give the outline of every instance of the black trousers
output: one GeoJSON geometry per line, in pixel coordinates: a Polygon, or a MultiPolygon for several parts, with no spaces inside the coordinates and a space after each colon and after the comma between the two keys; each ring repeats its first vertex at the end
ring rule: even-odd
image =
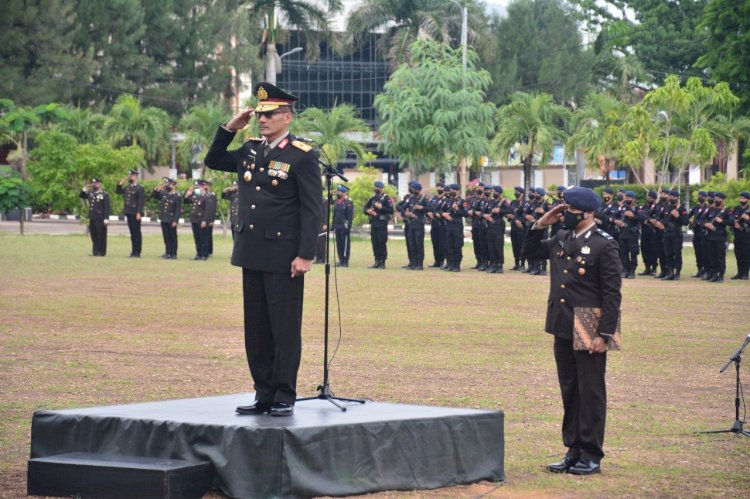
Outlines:
{"type": "Polygon", "coordinates": [[[521,253],[525,232],[524,230],[520,229],[515,230],[511,229],[510,234],[512,248],[514,259],[519,260],[521,259],[521,253]]]}
{"type": "Polygon", "coordinates": [[[692,245],[695,253],[696,265],[699,270],[704,269],[706,266],[704,251],[704,247],[705,245],[703,239],[704,237],[701,229],[693,229],[693,234],[692,245]]]}
{"type": "Polygon", "coordinates": [[[206,258],[212,254],[213,240],[212,234],[213,232],[213,226],[208,226],[208,225],[204,228],[200,228],[199,236],[200,238],[200,245],[201,251],[199,255],[206,258]]]}
{"type": "Polygon", "coordinates": [[[350,230],[344,227],[340,227],[334,229],[335,234],[336,246],[338,257],[341,262],[348,262],[350,254],[350,230]]]}
{"type": "Polygon", "coordinates": [[[724,276],[726,269],[726,240],[718,240],[706,239],[707,246],[708,268],[709,272],[719,276],[724,276]]]}
{"type": "Polygon", "coordinates": [[[487,238],[488,260],[494,265],[504,265],[504,226],[499,224],[489,225],[486,232],[487,238]]]}
{"type": "Polygon", "coordinates": [[[243,269],[243,291],[245,346],[248,363],[254,384],[256,400],[266,403],[282,402],[294,405],[296,398],[296,385],[301,356],[301,334],[304,288],[304,276],[299,276],[292,279],[289,272],[279,273],[272,273],[243,269]]]}
{"type": "Polygon", "coordinates": [[[664,232],[657,229],[654,231],[654,235],[653,240],[657,257],[661,272],[666,272],[665,259],[665,255],[663,239],[664,239],[664,232]]]}
{"type": "Polygon", "coordinates": [[[410,261],[415,265],[419,266],[423,265],[424,259],[424,241],[425,231],[424,224],[420,222],[415,222],[410,224],[407,236],[408,243],[411,248],[411,256],[410,261]]]}
{"type": "Polygon", "coordinates": [[[636,270],[638,263],[637,255],[639,254],[638,239],[636,238],[625,238],[621,236],[618,241],[619,245],[619,251],[623,269],[630,272],[634,272],[636,270]]]}
{"type": "Polygon", "coordinates": [[[107,226],[105,225],[103,220],[89,220],[89,231],[92,242],[92,254],[95,256],[105,256],[107,247],[107,226]]]}
{"type": "Polygon", "coordinates": [[[658,263],[658,253],[655,244],[655,234],[653,230],[648,231],[643,231],[641,234],[641,250],[643,257],[644,264],[655,269],[658,263]]]}
{"type": "Polygon", "coordinates": [[[201,249],[201,233],[200,222],[191,222],[192,231],[194,239],[196,254],[196,256],[202,256],[201,249]]]}
{"type": "Polygon", "coordinates": [[[742,276],[747,276],[750,270],[750,232],[746,232],[739,230],[735,230],[734,249],[738,270],[738,274],[742,276]]]}
{"type": "Polygon", "coordinates": [[[387,226],[371,226],[371,240],[373,251],[375,261],[381,261],[383,262],[387,260],[387,241],[388,237],[387,226]]]}
{"type": "Polygon", "coordinates": [[[172,226],[172,223],[168,222],[161,222],[161,226],[165,247],[165,254],[170,255],[176,256],[178,243],[177,236],[177,228],[172,226]]]}
{"type": "Polygon", "coordinates": [[[446,250],[446,258],[449,266],[453,266],[460,267],[462,259],[463,235],[463,225],[459,223],[447,223],[446,250]]]}
{"type": "Polygon", "coordinates": [[[564,411],[562,430],[563,443],[568,449],[568,455],[574,458],[585,458],[599,463],[604,455],[603,448],[606,414],[606,386],[605,382],[606,360],[606,352],[591,354],[587,351],[577,351],[573,349],[573,341],[555,336],[554,352],[564,411]]]}
{"type": "Polygon", "coordinates": [[[680,272],[682,268],[682,251],[683,239],[682,234],[678,235],[664,233],[663,240],[664,255],[665,261],[664,266],[667,272],[671,271],[680,272]]]}
{"type": "Polygon", "coordinates": [[[441,221],[432,221],[431,224],[430,235],[434,259],[436,263],[441,264],[445,259],[445,227],[441,221]]]}
{"type": "Polygon", "coordinates": [[[136,219],[136,214],[126,214],[126,218],[130,234],[131,242],[131,254],[136,255],[140,255],[142,248],[142,244],[141,221],[136,219]]]}
{"type": "Polygon", "coordinates": [[[413,249],[409,235],[409,228],[411,224],[405,224],[403,230],[406,245],[408,261],[411,266],[414,262],[414,254],[413,249]]]}

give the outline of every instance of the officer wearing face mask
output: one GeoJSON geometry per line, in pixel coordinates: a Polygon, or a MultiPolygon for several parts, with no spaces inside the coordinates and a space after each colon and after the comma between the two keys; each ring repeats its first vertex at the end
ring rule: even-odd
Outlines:
{"type": "Polygon", "coordinates": [[[205,198],[202,186],[202,180],[198,180],[191,186],[187,190],[184,195],[184,203],[191,205],[191,210],[190,219],[196,252],[194,260],[206,260],[208,256],[207,253],[204,257],[204,250],[201,235],[201,224],[204,218],[205,210],[205,198]]]}
{"type": "Polygon", "coordinates": [[[237,230],[239,230],[239,205],[240,199],[237,181],[235,180],[230,187],[224,189],[221,195],[221,198],[230,202],[229,219],[230,227],[232,231],[233,240],[236,239],[237,230]]]}
{"type": "Polygon", "coordinates": [[[366,203],[363,210],[369,217],[371,228],[371,239],[375,262],[370,268],[385,269],[385,263],[387,259],[387,230],[388,222],[394,210],[392,199],[384,192],[384,183],[377,180],[374,184],[374,194],[366,203]]]}
{"type": "Polygon", "coordinates": [[[124,204],[123,211],[126,217],[127,222],[131,238],[131,252],[129,257],[134,258],[139,258],[141,254],[142,244],[141,219],[143,215],[145,203],[145,192],[144,187],[138,184],[138,170],[129,170],[128,175],[119,182],[116,187],[116,193],[122,195],[124,204]]]}
{"type": "Polygon", "coordinates": [[[732,213],[732,226],[734,233],[734,248],[738,271],[731,279],[736,280],[748,280],[748,274],[750,270],[750,192],[744,191],[739,194],[739,203],[734,209],[732,213]]]}
{"type": "Polygon", "coordinates": [[[336,247],[339,260],[338,265],[344,267],[348,267],[350,252],[350,234],[353,218],[353,202],[349,199],[348,194],[349,188],[343,185],[339,185],[336,190],[337,194],[337,198],[333,206],[333,226],[336,242],[336,247]]]}
{"type": "MultiPolygon", "coordinates": [[[[563,194],[565,187],[561,185],[557,187],[557,196],[549,205],[549,210],[559,205],[564,203],[563,194]]],[[[550,227],[550,237],[554,236],[554,235],[562,226],[562,219],[560,218],[557,222],[553,223],[550,227]]]]}
{"type": "Polygon", "coordinates": [[[595,214],[595,219],[600,229],[615,237],[615,232],[619,232],[614,223],[619,205],[613,198],[614,190],[608,187],[603,190],[602,197],[603,201],[601,206],[595,214]]]}
{"type": "Polygon", "coordinates": [[[638,242],[640,234],[641,225],[643,221],[642,212],[639,211],[635,202],[635,192],[631,191],[625,191],[625,197],[621,206],[621,215],[615,222],[620,228],[620,236],[618,241],[623,269],[623,277],[634,280],[637,267],[637,256],[639,252],[638,242]]]}
{"type": "Polygon", "coordinates": [[[704,246],[704,231],[700,223],[704,214],[709,208],[706,200],[708,192],[700,190],[698,194],[697,203],[691,209],[689,215],[689,221],[688,228],[693,232],[692,244],[695,256],[697,268],[696,274],[690,277],[697,278],[702,277],[706,266],[705,257],[703,252],[704,246]]]}
{"type": "Polygon", "coordinates": [[[550,260],[551,285],[547,306],[545,331],[554,335],[554,352],[564,411],[561,440],[568,451],[562,460],[547,466],[548,471],[556,473],[566,472],[577,475],[591,475],[601,471],[606,413],[606,393],[605,376],[608,345],[617,330],[621,300],[621,263],[618,244],[610,235],[596,228],[593,216],[601,204],[600,197],[589,188],[573,187],[564,192],[565,204],[556,206],[535,223],[524,241],[523,255],[533,259],[546,258],[550,260]],[[594,308],[599,310],[599,319],[587,350],[574,350],[574,321],[580,312],[577,307],[594,308]],[[563,214],[563,228],[550,238],[543,239],[545,228],[555,222],[563,214]]]}
{"type": "Polygon", "coordinates": [[[523,214],[525,201],[524,196],[524,188],[518,185],[514,189],[514,198],[510,203],[512,212],[505,216],[510,225],[510,235],[512,248],[514,259],[514,265],[510,270],[525,271],[525,261],[522,257],[521,251],[525,232],[523,221],[523,214]]]}
{"type": "Polygon", "coordinates": [[[156,186],[152,193],[152,197],[159,201],[159,216],[165,247],[165,251],[161,258],[166,259],[176,259],[178,244],[177,228],[182,209],[182,197],[176,192],[175,188],[176,182],[168,177],[163,177],[162,183],[156,186]]]}
{"type": "Polygon", "coordinates": [[[422,185],[415,181],[412,185],[413,193],[406,205],[404,212],[405,217],[410,219],[408,237],[412,251],[412,259],[411,266],[407,270],[423,270],[424,254],[424,241],[425,229],[424,225],[427,212],[431,209],[428,199],[422,192],[422,185]]]}
{"type": "Polygon", "coordinates": [[[442,218],[442,206],[445,199],[445,187],[443,182],[437,182],[435,194],[431,197],[430,204],[431,208],[427,215],[430,222],[430,231],[431,243],[433,251],[434,261],[430,267],[439,268],[443,266],[445,259],[445,222],[442,218]]]}
{"type": "Polygon", "coordinates": [[[688,214],[687,210],[679,201],[679,191],[675,190],[670,190],[668,197],[668,206],[664,213],[661,221],[664,227],[663,241],[665,261],[664,265],[666,274],[663,280],[679,280],[682,266],[682,254],[683,238],[682,227],[688,223],[688,214]]]}
{"type": "Polygon", "coordinates": [[[726,269],[726,251],[727,229],[731,214],[730,210],[726,209],[724,202],[727,196],[722,192],[716,192],[714,204],[709,210],[704,223],[704,227],[707,232],[706,236],[707,248],[708,270],[702,280],[719,283],[723,282],[726,269]]]}
{"type": "Polygon", "coordinates": [[[469,204],[468,215],[471,220],[471,229],[473,248],[476,260],[476,264],[470,269],[483,271],[485,268],[485,255],[486,229],[483,218],[484,206],[486,200],[485,196],[484,183],[480,182],[477,187],[473,197],[467,200],[469,204]]]}
{"type": "MultiPolygon", "coordinates": [[[[530,204],[528,208],[525,216],[528,222],[528,228],[530,229],[532,225],[542,217],[549,210],[549,206],[545,199],[545,190],[541,186],[529,191],[530,204]]],[[[547,275],[546,269],[547,259],[540,259],[538,260],[529,260],[529,266],[528,275],[539,275],[543,276],[547,275]]]]}
{"type": "Polygon", "coordinates": [[[109,194],[102,189],[101,179],[93,178],[90,184],[84,186],[80,192],[79,197],[87,201],[89,210],[89,231],[92,242],[92,252],[89,256],[105,256],[107,247],[107,225],[109,224],[110,208],[110,199],[109,194]]]}
{"type": "Polygon", "coordinates": [[[444,206],[442,215],[447,224],[446,249],[446,254],[447,266],[444,270],[452,272],[460,272],[460,267],[462,260],[462,250],[464,239],[464,231],[463,218],[468,215],[468,202],[462,199],[459,194],[460,186],[454,183],[450,185],[450,194],[444,206]]]}
{"type": "Polygon", "coordinates": [[[666,219],[669,215],[669,207],[668,198],[670,190],[663,187],[659,194],[659,199],[649,214],[649,224],[654,228],[654,244],[657,252],[660,269],[660,273],[654,277],[661,279],[665,278],[668,274],[665,264],[666,260],[664,249],[664,239],[665,223],[666,219]]]}
{"type": "Polygon", "coordinates": [[[641,251],[645,268],[642,272],[637,275],[647,276],[655,276],[657,267],[659,262],[655,238],[656,238],[655,229],[649,222],[652,213],[656,206],[657,200],[657,195],[655,191],[649,191],[647,195],[647,202],[639,208],[640,215],[644,222],[641,227],[641,251]]]}
{"type": "Polygon", "coordinates": [[[499,186],[492,186],[492,197],[486,202],[484,217],[487,224],[487,245],[489,257],[489,267],[486,269],[488,273],[503,273],[504,255],[505,217],[512,212],[512,208],[507,200],[502,199],[503,188],[499,186]]]}
{"type": "Polygon", "coordinates": [[[399,215],[402,221],[404,237],[406,244],[408,262],[409,263],[401,267],[405,269],[411,269],[414,265],[414,251],[412,247],[411,241],[409,238],[409,228],[411,223],[411,219],[405,215],[406,207],[410,199],[414,194],[414,187],[415,181],[410,181],[408,184],[408,193],[402,198],[400,202],[396,204],[395,210],[399,215]]]}

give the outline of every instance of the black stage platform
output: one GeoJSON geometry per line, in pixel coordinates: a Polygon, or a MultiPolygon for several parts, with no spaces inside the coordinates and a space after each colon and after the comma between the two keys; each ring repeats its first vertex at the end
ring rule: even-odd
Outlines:
{"type": "Polygon", "coordinates": [[[336,496],[391,490],[428,489],[487,480],[504,481],[504,415],[502,411],[492,411],[368,402],[364,404],[347,404],[348,411],[341,412],[325,400],[299,401],[291,418],[235,415],[235,407],[250,402],[254,396],[246,394],[56,411],[39,410],[34,414],[32,425],[31,459],[75,452],[95,453],[104,456],[129,456],[211,462],[214,487],[236,498],[336,496]]]}

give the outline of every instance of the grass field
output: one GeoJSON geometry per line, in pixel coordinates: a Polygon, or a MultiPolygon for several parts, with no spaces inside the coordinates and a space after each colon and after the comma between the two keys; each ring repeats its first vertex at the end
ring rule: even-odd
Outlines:
{"type": "MultiPolygon", "coordinates": [[[[746,497],[750,488],[750,439],[729,434],[697,435],[696,430],[729,428],[734,418],[734,372],[718,370],[750,331],[750,285],[747,280],[710,284],[686,277],[695,272],[692,250],[685,249],[685,278],[677,283],[644,278],[623,282],[623,352],[610,354],[607,377],[609,404],[603,475],[584,478],[548,474],[543,466],[565,453],[560,441],[561,409],[552,353],[552,338],[543,332],[548,280],[507,271],[501,276],[466,270],[459,274],[438,271],[408,272],[400,268],[406,261],[403,241],[389,241],[388,270],[368,270],[372,255],[368,241],[354,241],[350,269],[337,269],[343,337],[330,374],[334,393],[383,401],[505,410],[506,418],[506,482],[502,485],[486,483],[430,491],[382,493],[374,497],[538,497],[575,496],[746,497]]],[[[191,239],[181,236],[179,261],[161,261],[161,237],[145,235],[143,259],[128,259],[129,238],[110,237],[107,258],[89,258],[90,241],[83,236],[21,236],[0,234],[0,497],[24,497],[32,412],[38,408],[55,409],[226,394],[252,390],[243,350],[240,270],[229,265],[230,238],[216,237],[214,259],[194,263],[191,239]]],[[[313,395],[322,377],[324,272],[319,264],[306,278],[303,357],[298,389],[302,395],[313,395]]],[[[338,320],[333,308],[331,337],[337,339],[338,320]]],[[[728,277],[736,270],[733,254],[728,254],[728,277]]],[[[743,381],[750,387],[750,367],[744,366],[743,381]]]]}

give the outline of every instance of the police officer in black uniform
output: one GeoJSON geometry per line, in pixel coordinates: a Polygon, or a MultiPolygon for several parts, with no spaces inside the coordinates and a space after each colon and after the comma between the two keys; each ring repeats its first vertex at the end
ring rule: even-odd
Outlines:
{"type": "MultiPolygon", "coordinates": [[[[549,206],[545,199],[546,191],[541,187],[537,187],[529,190],[529,203],[526,208],[525,215],[525,221],[527,229],[527,234],[536,221],[537,221],[549,210],[549,206]]],[[[547,263],[547,259],[540,259],[536,260],[529,260],[529,264],[528,275],[539,275],[543,276],[547,275],[546,267],[547,263]]],[[[545,232],[544,237],[548,235],[545,232]]],[[[547,230],[545,226],[545,231],[547,230]]]]}
{"type": "Polygon", "coordinates": [[[446,223],[446,256],[447,266],[444,270],[452,272],[460,272],[460,268],[463,256],[462,249],[464,242],[464,228],[463,219],[468,213],[468,203],[460,198],[460,186],[454,183],[450,185],[450,192],[447,200],[444,205],[442,216],[446,223]]]}
{"type": "Polygon", "coordinates": [[[524,197],[524,188],[517,185],[514,189],[514,195],[515,199],[511,201],[511,205],[512,213],[505,216],[510,225],[510,235],[512,248],[514,259],[514,265],[510,270],[516,270],[525,271],[525,261],[522,256],[522,247],[525,234],[525,229],[523,216],[525,200],[524,197]]]}
{"type": "Polygon", "coordinates": [[[413,263],[407,270],[423,270],[424,253],[425,220],[427,212],[431,209],[428,199],[422,192],[422,185],[415,181],[412,185],[413,193],[406,204],[404,211],[405,218],[409,220],[408,240],[412,250],[413,263]]]}
{"type": "Polygon", "coordinates": [[[697,268],[697,273],[690,277],[697,278],[702,277],[706,266],[705,257],[703,251],[705,242],[703,240],[704,234],[704,230],[701,225],[701,220],[708,209],[708,205],[706,202],[707,192],[702,190],[698,194],[698,202],[690,209],[688,228],[693,232],[692,244],[695,256],[697,268]]]}
{"type": "Polygon", "coordinates": [[[200,231],[204,218],[207,198],[204,186],[204,181],[199,179],[194,182],[193,186],[189,187],[184,196],[184,202],[191,205],[190,221],[196,250],[196,254],[193,260],[205,260],[208,258],[207,243],[204,239],[204,234],[200,231]]]}
{"type": "Polygon", "coordinates": [[[236,228],[238,227],[239,215],[239,191],[236,179],[229,188],[224,189],[221,195],[222,199],[230,201],[229,217],[230,229],[231,227],[233,240],[236,238],[236,228]]]}
{"type": "Polygon", "coordinates": [[[492,195],[485,205],[484,219],[487,224],[487,247],[489,255],[489,267],[486,269],[488,273],[503,273],[504,255],[505,218],[512,210],[510,203],[502,198],[503,188],[498,185],[492,187],[492,195]]]}
{"type": "Polygon", "coordinates": [[[213,255],[213,230],[216,217],[217,203],[217,199],[215,194],[212,190],[212,183],[207,180],[203,180],[203,188],[205,191],[204,207],[203,218],[201,222],[201,243],[204,249],[204,260],[213,255]]]}
{"type": "Polygon", "coordinates": [[[655,229],[649,221],[652,217],[651,215],[656,208],[657,195],[655,191],[649,191],[647,195],[647,202],[639,208],[640,215],[643,221],[641,228],[641,251],[645,268],[638,275],[647,276],[655,276],[658,263],[658,253],[655,238],[656,238],[655,229]]]}
{"type": "Polygon", "coordinates": [[[623,270],[623,277],[630,279],[634,279],[638,263],[639,246],[638,244],[643,217],[643,213],[637,208],[635,197],[635,192],[629,190],[624,192],[624,199],[618,217],[614,222],[620,229],[620,236],[618,241],[623,270]]]}
{"type": "Polygon", "coordinates": [[[665,275],[663,280],[679,280],[682,267],[682,254],[683,240],[682,227],[688,223],[688,213],[686,208],[679,201],[679,191],[675,190],[670,190],[668,196],[666,209],[662,211],[662,216],[659,221],[664,228],[663,240],[665,261],[665,275]]]}
{"type": "Polygon", "coordinates": [[[395,209],[402,221],[403,227],[403,231],[407,252],[408,264],[401,266],[405,269],[411,269],[414,265],[414,257],[413,250],[409,236],[409,227],[412,220],[405,215],[406,206],[410,199],[414,194],[414,185],[415,181],[410,181],[408,184],[408,193],[396,204],[395,209]]]}
{"type": "Polygon", "coordinates": [[[731,277],[732,280],[748,280],[748,276],[750,269],[750,192],[744,191],[739,194],[739,203],[732,212],[731,223],[734,233],[734,250],[737,263],[737,274],[731,277]]]}
{"type": "Polygon", "coordinates": [[[123,211],[126,217],[131,239],[131,252],[129,257],[134,258],[140,258],[142,247],[141,218],[142,218],[145,204],[145,192],[144,187],[138,184],[138,170],[129,170],[128,175],[119,182],[116,187],[116,193],[123,195],[124,205],[123,211]],[[128,183],[127,187],[123,187],[126,182],[128,183]]]}
{"type": "Polygon", "coordinates": [[[468,215],[471,221],[471,230],[474,255],[475,253],[476,264],[470,268],[473,270],[485,271],[487,265],[486,236],[486,224],[483,217],[486,198],[485,183],[479,182],[475,190],[473,198],[468,201],[468,215]]]}
{"type": "Polygon", "coordinates": [[[369,217],[371,228],[371,240],[375,263],[369,268],[374,268],[385,269],[385,263],[387,259],[388,222],[394,211],[393,201],[384,191],[384,184],[380,181],[374,181],[374,194],[366,203],[363,210],[369,217]]]}
{"type": "Polygon", "coordinates": [[[227,124],[220,127],[204,161],[209,168],[236,173],[239,187],[240,205],[237,233],[232,256],[232,265],[242,267],[245,321],[245,342],[248,361],[255,387],[255,401],[249,405],[236,408],[239,414],[260,414],[269,413],[273,416],[289,416],[293,414],[296,397],[296,380],[301,357],[301,333],[304,289],[304,274],[311,269],[316,238],[324,218],[321,208],[322,183],[316,155],[312,147],[294,138],[287,130],[294,117],[292,106],[297,98],[263,81],[254,88],[258,103],[255,109],[247,109],[235,115],[227,124]],[[250,139],[238,150],[226,151],[237,131],[245,127],[254,113],[257,117],[261,138],[250,139]]]}
{"type": "Polygon", "coordinates": [[[344,185],[339,185],[336,190],[337,194],[337,199],[333,206],[333,226],[339,260],[338,265],[344,267],[348,267],[350,254],[350,235],[353,219],[353,202],[348,196],[349,189],[344,185]]]}
{"type": "Polygon", "coordinates": [[[706,235],[705,240],[707,244],[708,271],[702,279],[710,282],[723,283],[726,268],[726,255],[727,229],[731,216],[731,212],[726,208],[724,204],[726,197],[725,193],[721,192],[715,192],[715,198],[714,205],[709,209],[703,225],[706,230],[706,235]]]}
{"type": "Polygon", "coordinates": [[[621,300],[621,264],[617,242],[608,234],[596,228],[592,215],[601,205],[600,197],[590,189],[573,186],[564,192],[565,205],[559,205],[536,222],[525,239],[523,254],[532,259],[546,258],[550,260],[551,283],[545,330],[555,336],[554,351],[564,410],[562,429],[563,444],[568,448],[566,456],[559,462],[548,465],[547,469],[552,472],[588,475],[601,472],[600,462],[604,454],[603,449],[606,412],[606,389],[605,380],[607,344],[617,330],[621,300]],[[591,307],[600,309],[600,320],[589,350],[577,350],[573,349],[574,307],[591,307]],[[547,226],[556,221],[559,214],[563,214],[563,227],[554,237],[542,240],[547,226]]]}
{"type": "Polygon", "coordinates": [[[159,216],[165,247],[165,253],[160,257],[164,259],[176,259],[178,244],[177,228],[182,209],[182,198],[175,188],[176,184],[174,180],[167,177],[162,177],[162,183],[155,187],[151,196],[159,201],[159,216]]]}
{"type": "Polygon", "coordinates": [[[107,225],[109,224],[110,208],[110,199],[109,194],[102,189],[101,180],[97,178],[93,178],[90,185],[84,186],[78,196],[87,201],[89,210],[89,231],[92,242],[92,252],[89,256],[105,256],[107,247],[107,225]]]}
{"type": "Polygon", "coordinates": [[[435,194],[430,198],[430,211],[426,214],[430,222],[430,233],[431,243],[433,251],[434,261],[430,267],[439,268],[443,266],[445,259],[445,222],[442,218],[442,204],[445,198],[445,187],[443,182],[437,182],[435,194]]]}
{"type": "MultiPolygon", "coordinates": [[[[557,187],[557,197],[549,203],[548,207],[550,210],[555,207],[559,205],[564,203],[563,195],[565,187],[561,185],[557,187]]],[[[550,226],[550,237],[553,237],[556,233],[562,226],[562,220],[560,216],[558,221],[554,223],[550,226]]]]}

